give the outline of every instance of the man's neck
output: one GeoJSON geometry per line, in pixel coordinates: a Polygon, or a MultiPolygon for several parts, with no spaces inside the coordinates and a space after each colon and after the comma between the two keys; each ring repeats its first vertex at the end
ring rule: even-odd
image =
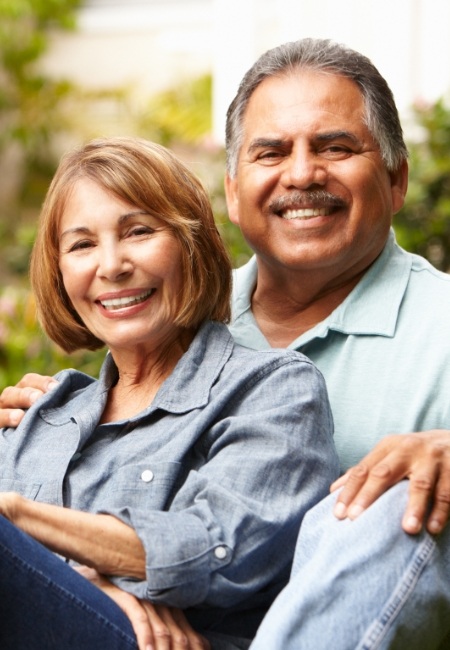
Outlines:
{"type": "Polygon", "coordinates": [[[305,277],[297,274],[293,277],[286,276],[282,278],[276,279],[271,275],[266,275],[263,271],[258,273],[258,280],[252,299],[252,311],[259,328],[272,347],[286,347],[305,332],[311,329],[326,318],[343,302],[359,281],[364,272],[342,282],[324,283],[313,282],[311,277],[305,277]]]}

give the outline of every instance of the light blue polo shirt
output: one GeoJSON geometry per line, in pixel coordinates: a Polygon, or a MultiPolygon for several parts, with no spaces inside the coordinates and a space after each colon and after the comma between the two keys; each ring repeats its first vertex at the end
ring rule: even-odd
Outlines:
{"type": "MultiPolygon", "coordinates": [[[[347,298],[323,321],[294,341],[289,347],[301,351],[315,363],[325,377],[335,422],[335,440],[343,470],[356,463],[373,448],[379,439],[390,433],[404,433],[439,428],[450,429],[450,275],[438,271],[423,258],[406,252],[398,246],[392,230],[385,249],[347,298]]],[[[232,334],[237,342],[248,347],[263,349],[271,347],[258,327],[251,311],[251,296],[256,285],[257,271],[256,259],[252,258],[247,264],[235,272],[234,282],[232,334]]]]}

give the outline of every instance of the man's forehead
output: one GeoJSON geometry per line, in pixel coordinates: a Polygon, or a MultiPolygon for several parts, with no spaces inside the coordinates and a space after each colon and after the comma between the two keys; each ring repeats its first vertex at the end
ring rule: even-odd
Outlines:
{"type": "Polygon", "coordinates": [[[310,124],[314,131],[326,133],[339,131],[340,129],[351,132],[365,124],[365,103],[361,90],[353,80],[332,72],[298,69],[285,74],[268,77],[255,89],[249,101],[243,117],[244,134],[253,138],[258,137],[256,131],[261,131],[259,136],[268,136],[271,131],[270,137],[283,137],[282,132],[288,133],[302,123],[305,127],[310,124]]]}

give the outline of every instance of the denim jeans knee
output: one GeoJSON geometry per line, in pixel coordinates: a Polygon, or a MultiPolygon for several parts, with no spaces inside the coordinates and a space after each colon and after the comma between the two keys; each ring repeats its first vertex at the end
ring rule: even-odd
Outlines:
{"type": "Polygon", "coordinates": [[[290,582],[277,599],[264,620],[250,650],[355,650],[405,650],[433,650],[439,648],[450,629],[450,526],[437,538],[424,532],[416,536],[407,535],[400,526],[407,500],[408,482],[402,481],[387,492],[355,521],[338,521],[331,512],[337,495],[330,495],[308,513],[300,530],[290,582]]]}

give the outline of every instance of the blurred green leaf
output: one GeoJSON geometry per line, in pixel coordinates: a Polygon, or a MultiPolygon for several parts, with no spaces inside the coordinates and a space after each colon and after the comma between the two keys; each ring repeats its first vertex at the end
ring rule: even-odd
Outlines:
{"type": "Polygon", "coordinates": [[[415,108],[415,116],[422,135],[419,140],[410,144],[410,176],[408,193],[404,207],[395,218],[394,225],[398,240],[407,250],[425,256],[436,267],[447,272],[450,270],[450,111],[442,99],[434,104],[415,108]]]}

